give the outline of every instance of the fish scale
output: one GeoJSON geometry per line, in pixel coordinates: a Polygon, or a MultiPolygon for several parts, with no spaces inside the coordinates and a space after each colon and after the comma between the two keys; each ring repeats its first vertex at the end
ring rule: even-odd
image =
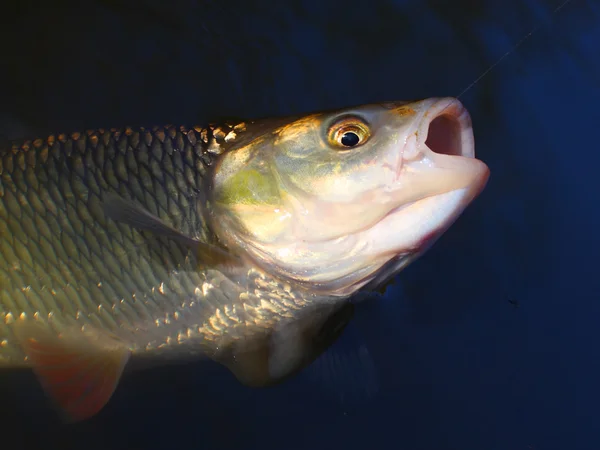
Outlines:
{"type": "MultiPolygon", "coordinates": [[[[23,314],[43,320],[54,313],[59,313],[64,323],[92,324],[127,338],[132,348],[142,349],[180,340],[181,336],[209,334],[212,341],[218,340],[232,324],[240,324],[243,317],[256,324],[279,310],[272,307],[261,308],[256,295],[246,301],[252,303],[251,312],[241,313],[232,303],[240,300],[211,291],[203,293],[197,287],[211,281],[208,273],[194,269],[193,260],[176,242],[153,239],[129,226],[106,220],[101,198],[111,191],[128,196],[184,233],[206,239],[210,236],[195,205],[209,166],[219,152],[219,144],[234,126],[215,127],[210,128],[155,127],[150,130],[127,128],[58,135],[14,145],[0,151],[0,246],[2,250],[2,269],[0,273],[0,342],[0,362],[16,365],[24,361],[24,356],[11,335],[9,322],[23,314]],[[194,310],[195,320],[177,325],[165,326],[169,312],[194,310]],[[162,324],[160,331],[148,329],[147,323],[162,324]],[[226,311],[233,313],[233,319],[226,318],[226,311]]],[[[270,301],[277,301],[277,296],[270,295],[270,301]]]]}

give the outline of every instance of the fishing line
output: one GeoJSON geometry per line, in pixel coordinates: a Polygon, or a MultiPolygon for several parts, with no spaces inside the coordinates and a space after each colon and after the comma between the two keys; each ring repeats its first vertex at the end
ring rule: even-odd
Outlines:
{"type": "MultiPolygon", "coordinates": [[[[482,79],[487,75],[496,67],[507,57],[511,54],[525,42],[541,28],[542,24],[541,23],[536,26],[529,32],[520,39],[515,45],[506,52],[496,61],[489,67],[478,77],[465,88],[456,98],[459,99],[482,79]]],[[[551,12],[551,17],[554,17],[561,10],[572,1],[570,0],[566,0],[557,7],[551,12]]]]}
{"type": "MultiPolygon", "coordinates": [[[[541,28],[542,24],[540,23],[525,35],[513,46],[464,89],[460,93],[456,98],[459,99],[501,63],[505,59],[517,49],[541,28]]],[[[498,283],[494,283],[498,289],[502,292],[503,296],[513,307],[517,308],[520,306],[518,300],[498,283]]],[[[562,3],[551,11],[551,19],[572,1],[571,0],[564,0],[562,3]]],[[[486,268],[488,273],[493,272],[488,265],[486,268]]],[[[480,264],[486,265],[485,261],[480,261],[480,264]]]]}

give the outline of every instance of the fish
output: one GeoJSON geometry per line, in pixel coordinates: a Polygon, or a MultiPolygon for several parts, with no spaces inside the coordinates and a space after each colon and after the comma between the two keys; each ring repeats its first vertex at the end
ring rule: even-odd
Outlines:
{"type": "Polygon", "coordinates": [[[262,388],[284,381],[311,364],[339,338],[353,316],[353,300],[383,289],[405,267],[425,252],[452,224],[485,187],[490,173],[487,165],[475,157],[472,124],[467,108],[456,98],[442,97],[415,101],[383,102],[294,116],[248,120],[226,120],[203,126],[128,127],[53,134],[47,137],[13,142],[0,149],[0,368],[30,367],[65,420],[78,421],[92,418],[106,406],[128,368],[186,359],[209,359],[225,366],[243,385],[262,388]]]}

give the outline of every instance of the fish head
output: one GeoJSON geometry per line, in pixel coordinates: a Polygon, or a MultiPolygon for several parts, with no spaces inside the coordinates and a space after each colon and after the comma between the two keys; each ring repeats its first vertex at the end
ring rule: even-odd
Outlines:
{"type": "Polygon", "coordinates": [[[489,167],[475,158],[473,132],[469,113],[457,98],[432,98],[420,101],[381,103],[307,115],[272,127],[263,126],[261,134],[224,153],[216,165],[212,187],[214,210],[213,224],[217,234],[228,245],[233,245],[267,271],[322,295],[349,296],[366,287],[380,285],[422,254],[458,217],[465,208],[483,189],[489,176],[489,167]]]}

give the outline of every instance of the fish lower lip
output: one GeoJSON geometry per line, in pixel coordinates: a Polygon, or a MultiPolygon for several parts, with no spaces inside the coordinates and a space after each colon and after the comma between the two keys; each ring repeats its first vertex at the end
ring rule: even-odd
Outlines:
{"type": "Polygon", "coordinates": [[[415,203],[424,199],[421,198],[416,200],[405,203],[389,211],[384,217],[384,218],[395,214],[409,207],[415,203]]]}

